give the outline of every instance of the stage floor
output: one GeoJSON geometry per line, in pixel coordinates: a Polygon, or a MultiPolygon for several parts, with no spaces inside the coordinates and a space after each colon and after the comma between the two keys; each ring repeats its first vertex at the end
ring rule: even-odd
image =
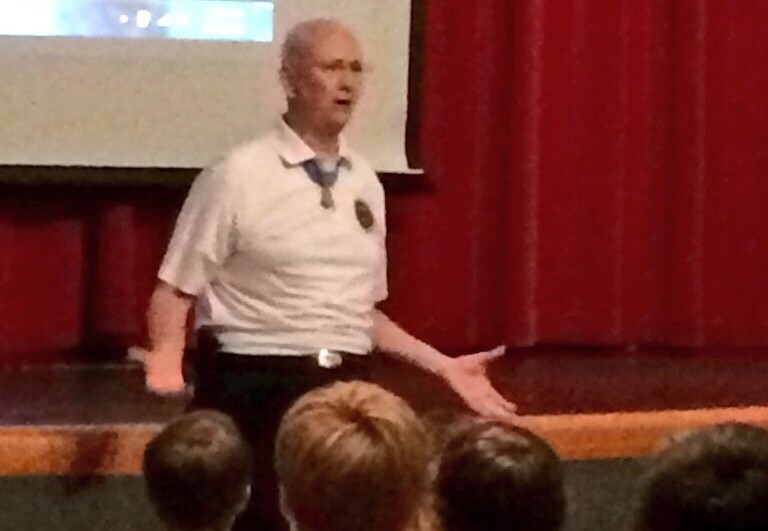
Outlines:
{"type": "MultiPolygon", "coordinates": [[[[593,459],[636,456],[650,453],[670,431],[732,420],[768,424],[768,350],[677,350],[625,352],[572,349],[512,349],[505,358],[491,368],[491,377],[504,394],[519,405],[522,423],[549,439],[565,459],[593,459]]],[[[126,363],[9,367],[0,370],[0,474],[132,474],[140,472],[141,454],[146,441],[170,418],[184,411],[184,399],[155,397],[144,390],[142,370],[135,364],[126,363]]],[[[404,365],[387,360],[376,362],[376,380],[408,399],[420,411],[458,407],[458,400],[436,380],[404,365]]]]}
{"type": "Polygon", "coordinates": [[[163,398],[147,393],[144,388],[143,373],[138,365],[128,362],[117,364],[79,364],[6,368],[0,371],[0,427],[46,425],[52,426],[163,422],[184,410],[184,403],[182,399],[163,398]]]}

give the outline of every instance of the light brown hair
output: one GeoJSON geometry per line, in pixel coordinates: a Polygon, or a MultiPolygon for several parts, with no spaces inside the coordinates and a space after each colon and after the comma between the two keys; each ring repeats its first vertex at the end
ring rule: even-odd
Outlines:
{"type": "Polygon", "coordinates": [[[400,531],[412,525],[427,496],[430,446],[425,428],[413,410],[400,398],[373,384],[361,382],[340,382],[310,392],[299,399],[284,416],[277,435],[275,461],[285,506],[303,531],[400,531]]]}

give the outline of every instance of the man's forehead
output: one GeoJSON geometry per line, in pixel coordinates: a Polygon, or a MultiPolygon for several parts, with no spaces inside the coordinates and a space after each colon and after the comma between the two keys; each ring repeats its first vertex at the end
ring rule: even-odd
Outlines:
{"type": "Polygon", "coordinates": [[[325,31],[319,31],[312,35],[308,43],[308,53],[315,58],[323,60],[339,59],[358,60],[362,60],[362,51],[359,42],[356,38],[349,30],[342,26],[326,28],[325,31]]]}

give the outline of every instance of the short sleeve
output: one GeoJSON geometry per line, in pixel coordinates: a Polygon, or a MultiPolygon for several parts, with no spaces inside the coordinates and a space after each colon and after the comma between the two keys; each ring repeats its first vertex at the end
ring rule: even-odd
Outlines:
{"type": "Polygon", "coordinates": [[[228,178],[225,165],[221,163],[204,170],[196,177],[176,222],[175,229],[157,276],[163,281],[190,295],[198,295],[214,277],[218,268],[222,266],[233,250],[235,235],[235,215],[234,202],[235,192],[232,188],[232,180],[228,178]]]}

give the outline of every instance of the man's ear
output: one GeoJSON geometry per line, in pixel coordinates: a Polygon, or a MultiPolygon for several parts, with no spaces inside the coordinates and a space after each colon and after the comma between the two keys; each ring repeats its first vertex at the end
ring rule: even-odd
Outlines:
{"type": "Polygon", "coordinates": [[[252,485],[248,484],[243,491],[242,495],[242,499],[238,505],[237,512],[238,514],[243,511],[247,507],[251,497],[251,486],[252,485]]]}
{"type": "Polygon", "coordinates": [[[280,483],[279,488],[279,508],[282,515],[288,524],[290,531],[298,531],[298,525],[296,521],[292,511],[287,503],[283,486],[280,483]]]}
{"type": "Polygon", "coordinates": [[[286,95],[287,99],[292,99],[296,97],[296,91],[294,87],[294,83],[291,75],[287,72],[285,68],[281,68],[279,73],[280,79],[281,84],[286,95]]]}

